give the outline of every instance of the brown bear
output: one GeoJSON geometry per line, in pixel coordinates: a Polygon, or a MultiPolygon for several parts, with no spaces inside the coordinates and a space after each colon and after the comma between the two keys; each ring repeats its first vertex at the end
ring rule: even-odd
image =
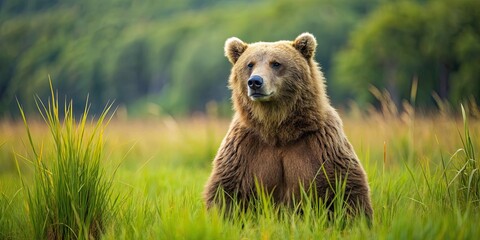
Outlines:
{"type": "Polygon", "coordinates": [[[233,65],[229,81],[235,113],[227,134],[223,141],[213,162],[213,169],[204,191],[204,199],[208,208],[225,203],[227,212],[233,201],[248,202],[255,198],[259,186],[272,196],[273,201],[278,204],[291,205],[295,199],[300,199],[301,188],[308,189],[315,185],[316,195],[325,202],[332,201],[336,190],[334,184],[339,179],[344,179],[345,186],[344,201],[350,214],[364,213],[370,220],[373,212],[371,205],[370,192],[365,172],[343,130],[341,119],[330,103],[326,93],[325,79],[314,58],[317,43],[313,35],[304,32],[293,41],[263,42],[247,44],[234,36],[225,42],[225,55],[233,65]],[[220,200],[217,193],[223,193],[226,198],[220,200]]]}

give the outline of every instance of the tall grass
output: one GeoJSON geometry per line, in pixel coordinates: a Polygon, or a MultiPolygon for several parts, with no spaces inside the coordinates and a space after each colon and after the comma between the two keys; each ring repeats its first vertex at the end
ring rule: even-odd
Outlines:
{"type": "MultiPolygon", "coordinates": [[[[223,218],[222,209],[207,211],[202,200],[201,193],[210,171],[211,158],[228,128],[229,120],[212,117],[208,118],[144,120],[110,121],[107,115],[109,107],[94,121],[88,121],[88,106],[81,117],[74,118],[71,103],[61,107],[52,90],[51,100],[47,104],[37,101],[40,112],[46,124],[29,123],[23,114],[23,124],[0,122],[0,156],[3,166],[12,166],[15,160],[9,160],[12,147],[24,161],[15,161],[23,180],[22,185],[12,167],[0,169],[0,239],[78,239],[94,238],[113,239],[359,239],[478,239],[480,229],[475,224],[480,218],[478,144],[475,140],[480,132],[480,122],[474,118],[467,120],[468,107],[461,124],[450,115],[423,116],[415,113],[415,91],[412,89],[411,107],[406,105],[400,110],[385,102],[382,113],[373,111],[362,117],[344,117],[345,130],[357,152],[368,175],[371,188],[374,217],[370,226],[363,221],[350,221],[347,206],[343,201],[345,187],[340,178],[331,186],[333,201],[329,202],[314,198],[311,189],[302,189],[302,197],[294,201],[292,208],[276,206],[271,200],[271,196],[258,186],[258,198],[249,205],[249,211],[235,205],[233,218],[223,218]],[[103,168],[105,155],[110,159],[121,159],[122,164],[114,174],[103,168]],[[25,147],[17,135],[26,128],[28,154],[21,151],[25,147]],[[49,140],[39,144],[39,137],[44,133],[49,133],[49,140]],[[117,181],[112,184],[113,175],[117,181]],[[122,196],[120,201],[114,196],[122,196]]],[[[388,95],[379,91],[377,95],[388,99],[388,95]]]]}
{"type": "MultiPolygon", "coordinates": [[[[36,239],[96,239],[100,237],[105,228],[107,221],[111,218],[116,200],[112,194],[111,182],[114,174],[107,175],[102,165],[104,141],[103,136],[104,126],[110,121],[107,117],[111,105],[107,106],[95,122],[89,123],[88,118],[89,107],[88,100],[83,113],[78,122],[73,114],[72,102],[64,105],[62,113],[58,100],[51,85],[51,97],[46,106],[40,99],[36,101],[38,109],[50,132],[53,147],[46,148],[44,143],[39,146],[34,143],[31,131],[22,107],[19,105],[20,110],[27,133],[32,154],[23,158],[32,163],[34,170],[34,181],[31,187],[23,181],[23,186],[27,191],[27,211],[31,225],[31,236],[36,239]]],[[[18,170],[21,175],[19,166],[18,170]]]]}
{"type": "Polygon", "coordinates": [[[459,132],[460,137],[462,144],[462,148],[458,149],[452,156],[447,164],[446,163],[445,171],[449,171],[448,166],[451,165],[455,174],[450,180],[445,175],[445,181],[447,182],[448,192],[450,198],[453,190],[459,203],[463,206],[468,208],[473,207],[477,210],[480,206],[480,164],[476,158],[474,143],[470,135],[470,133],[467,116],[463,105],[461,106],[463,121],[463,135],[459,132]]]}
{"type": "MultiPolygon", "coordinates": [[[[209,161],[203,151],[209,147],[207,142],[209,122],[200,120],[178,121],[176,127],[157,121],[113,121],[105,131],[107,137],[105,151],[110,159],[121,159],[128,153],[115,175],[116,182],[110,190],[123,197],[121,203],[114,206],[115,217],[108,222],[110,214],[105,218],[101,238],[108,239],[313,239],[317,238],[382,239],[476,239],[480,234],[480,229],[473,224],[480,216],[473,203],[468,207],[461,196],[460,176],[454,178],[465,162],[462,150],[455,154],[456,150],[463,147],[456,130],[461,126],[451,119],[441,117],[417,118],[413,135],[416,140],[413,146],[418,155],[410,162],[397,138],[410,130],[410,125],[396,118],[386,122],[382,116],[371,115],[361,119],[344,118],[347,135],[356,149],[368,175],[372,193],[374,216],[371,228],[359,221],[345,224],[344,208],[335,206],[332,218],[324,201],[313,202],[308,189],[301,193],[305,196],[296,202],[293,210],[272,205],[267,195],[255,202],[257,211],[248,211],[237,215],[234,221],[224,219],[221,213],[206,210],[201,197],[201,192],[211,170],[208,165],[191,163],[197,161],[209,161]],[[382,148],[384,140],[389,144],[387,149],[382,148]],[[442,153],[446,157],[442,168],[442,153]],[[296,214],[297,209],[302,209],[300,214],[296,214]],[[450,202],[448,191],[452,197],[450,202]]],[[[15,239],[33,238],[32,221],[21,220],[22,212],[32,213],[21,208],[24,201],[30,210],[28,191],[4,188],[5,184],[19,181],[8,175],[0,175],[0,191],[5,193],[0,200],[0,206],[5,206],[0,229],[8,232],[0,236],[15,239]],[[18,228],[29,233],[19,234],[18,228]]],[[[52,173],[51,165],[56,161],[56,146],[46,141],[43,148],[36,147],[36,151],[43,156],[42,160],[52,173]]],[[[471,141],[477,155],[479,144],[474,140],[480,131],[480,122],[474,120],[468,123],[471,141]]],[[[219,145],[229,122],[216,119],[215,143],[219,145]]],[[[20,139],[9,133],[8,138],[0,139],[5,144],[0,151],[7,151],[12,143],[16,150],[21,148],[20,139]]],[[[24,171],[25,167],[20,164],[25,178],[25,188],[30,188],[31,198],[35,195],[33,191],[38,183],[28,181],[31,171],[24,171]]],[[[38,142],[38,135],[47,131],[38,124],[30,124],[32,139],[38,142]]],[[[11,132],[21,132],[25,126],[8,125],[11,132]]],[[[341,207],[343,202],[333,202],[341,207]]],[[[104,179],[111,175],[103,175],[104,179]]]]}

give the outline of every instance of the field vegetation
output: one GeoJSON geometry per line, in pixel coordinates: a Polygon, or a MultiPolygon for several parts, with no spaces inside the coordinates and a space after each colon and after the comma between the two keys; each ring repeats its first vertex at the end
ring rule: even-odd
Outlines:
{"type": "Polygon", "coordinates": [[[51,239],[75,238],[134,239],[305,239],[321,238],[386,239],[475,239],[480,235],[480,230],[475,223],[480,216],[480,179],[478,158],[480,123],[472,114],[476,110],[468,107],[463,117],[442,112],[416,115],[412,107],[399,112],[385,101],[383,112],[373,111],[367,113],[356,110],[342,113],[345,129],[368,174],[375,214],[371,227],[361,221],[347,221],[340,211],[332,221],[321,207],[314,207],[300,214],[271,204],[265,194],[258,202],[257,211],[238,214],[226,219],[221,214],[221,208],[207,212],[200,196],[211,167],[211,161],[228,127],[229,120],[216,117],[214,113],[183,119],[171,118],[124,120],[109,111],[95,118],[71,115],[71,105],[55,101],[46,102],[44,106],[38,101],[45,119],[26,116],[26,122],[4,121],[0,123],[1,138],[0,157],[0,239],[46,238],[51,239]]]}

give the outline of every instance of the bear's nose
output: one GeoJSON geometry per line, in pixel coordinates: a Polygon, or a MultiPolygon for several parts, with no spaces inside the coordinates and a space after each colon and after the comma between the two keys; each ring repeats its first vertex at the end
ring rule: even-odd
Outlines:
{"type": "Polygon", "coordinates": [[[263,84],[263,78],[261,76],[257,75],[254,75],[249,78],[247,83],[250,89],[251,88],[252,90],[256,90],[261,88],[263,84]]]}

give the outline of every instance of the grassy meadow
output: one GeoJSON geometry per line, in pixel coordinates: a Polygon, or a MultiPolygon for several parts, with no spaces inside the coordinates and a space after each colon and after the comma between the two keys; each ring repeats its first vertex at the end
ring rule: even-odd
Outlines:
{"type": "Polygon", "coordinates": [[[368,174],[374,210],[374,218],[371,228],[360,220],[342,224],[337,220],[329,221],[321,211],[308,211],[300,215],[262,203],[263,211],[245,213],[230,219],[223,218],[216,209],[207,213],[200,197],[211,168],[211,161],[229,125],[229,120],[210,116],[198,116],[180,120],[167,117],[131,120],[125,120],[110,112],[94,119],[66,115],[65,120],[56,117],[65,107],[53,104],[53,108],[43,110],[49,125],[38,116],[26,116],[27,126],[21,121],[0,121],[0,239],[62,238],[145,239],[325,239],[338,238],[361,239],[478,239],[480,235],[478,224],[480,217],[480,165],[475,155],[479,149],[480,121],[469,116],[467,132],[461,115],[433,114],[426,116],[415,115],[412,110],[397,114],[381,114],[373,111],[368,114],[360,114],[355,111],[341,114],[346,132],[368,174]],[[64,185],[71,180],[73,185],[64,185]],[[64,165],[57,161],[68,161],[64,165]],[[68,179],[77,175],[79,179],[68,179]]]}

